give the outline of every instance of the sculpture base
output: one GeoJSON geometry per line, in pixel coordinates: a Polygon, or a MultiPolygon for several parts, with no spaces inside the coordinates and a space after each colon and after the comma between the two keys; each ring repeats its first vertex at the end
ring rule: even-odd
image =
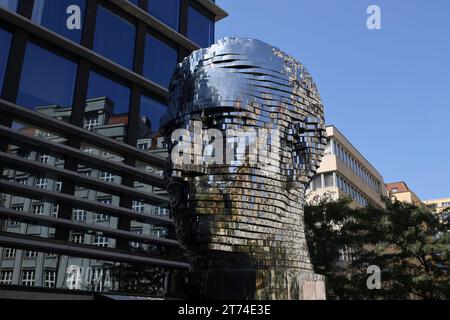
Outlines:
{"type": "Polygon", "coordinates": [[[185,281],[187,292],[187,297],[192,299],[213,300],[326,300],[325,278],[310,271],[295,269],[279,269],[275,270],[257,269],[237,269],[233,270],[210,270],[195,272],[189,272],[181,277],[185,281]]]}

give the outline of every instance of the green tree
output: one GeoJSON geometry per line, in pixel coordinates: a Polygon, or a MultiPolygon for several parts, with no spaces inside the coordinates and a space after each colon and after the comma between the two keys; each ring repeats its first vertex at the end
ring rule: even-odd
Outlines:
{"type": "Polygon", "coordinates": [[[354,208],[350,206],[351,201],[346,199],[334,201],[329,194],[315,199],[305,208],[305,222],[307,239],[312,261],[315,266],[315,271],[326,276],[328,298],[335,299],[450,299],[450,229],[448,213],[439,214],[424,206],[419,207],[405,203],[385,201],[386,209],[372,207],[362,208],[354,208]],[[368,277],[367,268],[373,264],[381,269],[382,286],[381,290],[369,290],[366,283],[368,277]],[[342,257],[349,257],[348,262],[342,257]]]}

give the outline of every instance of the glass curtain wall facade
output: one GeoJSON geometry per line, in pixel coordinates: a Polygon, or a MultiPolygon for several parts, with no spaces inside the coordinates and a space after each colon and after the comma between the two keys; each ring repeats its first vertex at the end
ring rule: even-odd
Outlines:
{"type": "Polygon", "coordinates": [[[223,11],[212,2],[205,5],[196,0],[137,0],[131,1],[99,0],[29,0],[0,1],[0,173],[0,290],[16,287],[54,288],[92,292],[115,292],[162,296],[167,288],[167,280],[178,270],[186,270],[188,263],[176,240],[162,174],[166,154],[164,145],[158,133],[160,119],[167,107],[169,81],[175,65],[191,52],[213,42],[214,22],[223,16],[223,11]]]}

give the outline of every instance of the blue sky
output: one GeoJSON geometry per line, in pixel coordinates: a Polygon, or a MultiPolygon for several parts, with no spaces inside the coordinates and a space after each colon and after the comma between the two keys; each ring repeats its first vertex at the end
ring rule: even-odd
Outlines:
{"type": "Polygon", "coordinates": [[[226,36],[239,36],[256,38],[267,42],[298,58],[310,71],[317,83],[326,109],[326,120],[328,124],[336,125],[360,152],[380,171],[386,182],[405,181],[423,200],[450,196],[450,1],[445,0],[225,0],[215,1],[231,15],[216,25],[216,40],[226,36]],[[368,30],[366,26],[367,15],[366,10],[370,4],[380,5],[382,14],[382,30],[368,30]]]}

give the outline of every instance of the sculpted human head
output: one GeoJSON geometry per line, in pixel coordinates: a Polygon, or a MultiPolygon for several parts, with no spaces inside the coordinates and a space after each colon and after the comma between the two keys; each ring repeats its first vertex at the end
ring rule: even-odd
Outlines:
{"type": "Polygon", "coordinates": [[[167,187],[171,200],[171,207],[179,239],[192,256],[194,268],[250,267],[261,268],[275,266],[311,269],[303,229],[303,206],[306,189],[317,169],[326,143],[324,125],[323,106],[315,84],[306,68],[296,60],[278,49],[258,40],[235,38],[224,38],[209,48],[199,50],[193,53],[177,66],[172,79],[170,89],[170,106],[161,123],[162,131],[169,145],[170,159],[166,173],[167,187]]]}

